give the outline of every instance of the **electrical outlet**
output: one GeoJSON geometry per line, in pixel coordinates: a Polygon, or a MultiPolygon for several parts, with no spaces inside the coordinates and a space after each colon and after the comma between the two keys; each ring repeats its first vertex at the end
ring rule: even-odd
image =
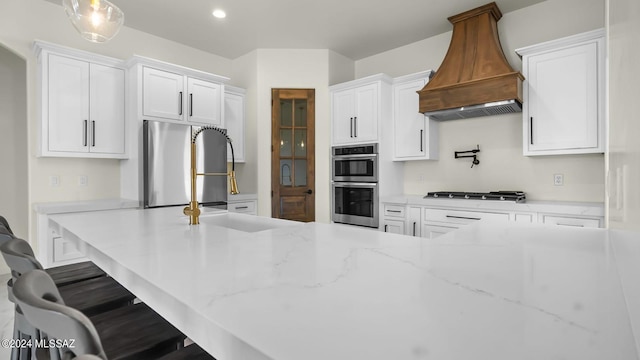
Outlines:
{"type": "Polygon", "coordinates": [[[554,185],[557,186],[563,186],[564,182],[563,174],[554,174],[554,185]]]}
{"type": "Polygon", "coordinates": [[[51,187],[58,187],[60,184],[60,180],[59,176],[55,175],[51,175],[49,178],[49,182],[51,187]]]}
{"type": "Polygon", "coordinates": [[[87,186],[88,184],[88,176],[86,175],[82,175],[78,177],[78,186],[87,186]]]}

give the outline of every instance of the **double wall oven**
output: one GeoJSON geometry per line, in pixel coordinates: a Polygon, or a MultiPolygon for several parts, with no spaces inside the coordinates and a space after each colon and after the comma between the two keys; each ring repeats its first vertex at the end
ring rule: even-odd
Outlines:
{"type": "Polygon", "coordinates": [[[364,226],[377,228],[379,219],[378,188],[378,144],[362,144],[364,145],[341,146],[332,147],[332,222],[364,226]]]}

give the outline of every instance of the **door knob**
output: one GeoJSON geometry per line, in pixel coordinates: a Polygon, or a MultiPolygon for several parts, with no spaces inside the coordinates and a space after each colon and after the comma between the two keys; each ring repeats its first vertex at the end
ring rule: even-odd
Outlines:
{"type": "Polygon", "coordinates": [[[305,192],[308,194],[312,194],[314,192],[310,189],[309,189],[305,192]]]}

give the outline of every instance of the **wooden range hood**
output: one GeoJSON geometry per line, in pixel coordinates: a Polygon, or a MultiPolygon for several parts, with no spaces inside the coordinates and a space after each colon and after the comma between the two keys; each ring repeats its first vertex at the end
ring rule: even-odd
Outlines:
{"type": "Polygon", "coordinates": [[[522,105],[522,83],[524,79],[522,74],[513,70],[504,56],[497,31],[497,21],[503,16],[495,2],[482,6],[448,18],[453,25],[453,32],[450,45],[442,64],[433,77],[422,90],[418,91],[419,97],[419,111],[436,120],[448,120],[516,112],[520,112],[522,105]]]}

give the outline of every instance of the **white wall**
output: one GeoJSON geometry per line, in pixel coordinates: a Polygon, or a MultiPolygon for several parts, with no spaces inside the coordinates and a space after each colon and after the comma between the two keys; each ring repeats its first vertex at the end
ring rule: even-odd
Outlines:
{"type": "MultiPolygon", "coordinates": [[[[28,191],[27,184],[28,175],[27,166],[27,140],[26,85],[26,61],[0,45],[0,110],[0,162],[0,214],[6,218],[16,236],[26,238],[28,234],[28,205],[26,200],[28,191]]],[[[8,273],[8,269],[3,261],[0,261],[0,274],[8,273]]]]}
{"type": "MultiPolygon", "coordinates": [[[[604,201],[604,156],[599,154],[594,155],[527,157],[522,156],[522,114],[505,115],[444,122],[440,122],[440,160],[406,162],[404,168],[405,177],[404,186],[405,193],[418,194],[441,190],[479,191],[500,190],[524,190],[529,199],[540,200],[604,201]],[[480,145],[480,165],[471,169],[468,161],[454,159],[453,152],[475,148],[476,144],[480,145]],[[553,174],[564,174],[564,186],[553,186],[553,174]]],[[[507,14],[497,23],[504,52],[514,69],[521,70],[521,62],[513,50],[521,47],[594,29],[604,27],[604,0],[549,0],[507,14]]],[[[437,70],[448,48],[451,31],[412,44],[356,61],[356,78],[382,72],[395,77],[429,69],[437,70]]]]}
{"type": "Polygon", "coordinates": [[[608,172],[608,224],[612,228],[640,231],[640,171],[640,113],[637,109],[640,79],[640,2],[636,0],[608,0],[608,18],[609,76],[609,131],[608,172]]]}
{"type": "MultiPolygon", "coordinates": [[[[26,59],[26,80],[27,96],[26,111],[28,119],[28,138],[29,144],[28,169],[29,173],[28,198],[18,200],[30,207],[33,203],[51,201],[84,200],[120,197],[120,173],[118,160],[43,158],[36,157],[39,120],[37,116],[36,91],[37,70],[35,57],[31,49],[33,41],[37,39],[117,58],[126,59],[135,54],[152,58],[226,76],[231,75],[231,60],[195,49],[142,32],[127,27],[123,28],[116,38],[105,44],[94,44],[82,39],[67,19],[61,6],[42,0],[22,0],[18,1],[3,1],[0,13],[0,43],[26,59]],[[49,186],[48,181],[50,175],[60,176],[60,186],[55,188],[49,186]],[[77,180],[78,175],[87,175],[89,180],[88,187],[78,187],[77,180]]],[[[31,219],[29,235],[31,242],[35,236],[35,228],[31,219]]]]}

